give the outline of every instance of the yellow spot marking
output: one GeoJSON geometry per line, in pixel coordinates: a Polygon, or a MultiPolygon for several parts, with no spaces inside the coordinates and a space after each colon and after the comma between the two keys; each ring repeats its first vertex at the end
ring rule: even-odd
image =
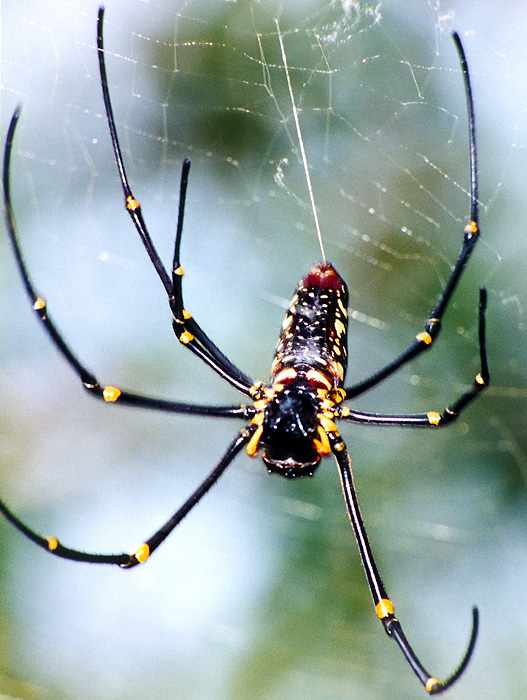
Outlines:
{"type": "Polygon", "coordinates": [[[271,367],[271,374],[273,374],[277,371],[281,364],[281,360],[280,357],[276,356],[273,361],[271,367]]]}
{"type": "Polygon", "coordinates": [[[480,373],[478,373],[475,377],[475,382],[480,385],[485,385],[485,381],[480,373]]]}
{"type": "Polygon", "coordinates": [[[422,342],[426,344],[426,345],[430,345],[433,341],[432,337],[429,333],[425,331],[420,333],[416,335],[416,339],[420,342],[422,342]]]}
{"type": "Polygon", "coordinates": [[[279,372],[275,378],[275,382],[281,383],[285,380],[294,380],[297,376],[297,371],[293,368],[285,368],[279,372]]]}
{"type": "Polygon", "coordinates": [[[337,431],[337,427],[334,421],[323,414],[318,414],[318,418],[321,426],[323,427],[325,431],[332,433],[337,431]]]}
{"type": "Polygon", "coordinates": [[[478,224],[474,221],[472,220],[468,222],[464,228],[464,233],[475,234],[479,232],[478,224]]]}
{"type": "Polygon", "coordinates": [[[434,677],[430,677],[427,681],[425,687],[426,692],[430,694],[437,689],[437,688],[442,686],[442,684],[440,680],[434,677]]]}
{"type": "Polygon", "coordinates": [[[57,538],[53,536],[51,536],[47,538],[48,548],[50,551],[54,551],[58,548],[59,544],[59,542],[57,538]]]}
{"type": "Polygon", "coordinates": [[[343,442],[339,442],[335,444],[334,449],[338,452],[342,452],[345,448],[345,443],[343,442]]]}
{"type": "Polygon", "coordinates": [[[192,314],[188,311],[189,310],[183,309],[183,318],[184,320],[188,320],[192,318],[192,314]]]}
{"type": "Polygon", "coordinates": [[[333,352],[338,356],[342,355],[341,354],[341,351],[339,347],[336,345],[334,345],[333,348],[333,352]]]}
{"type": "Polygon", "coordinates": [[[179,337],[179,341],[184,345],[188,344],[194,340],[194,336],[188,331],[184,331],[179,337]]]}
{"type": "Polygon", "coordinates": [[[130,211],[134,211],[140,208],[140,202],[132,196],[130,194],[126,199],[126,208],[130,211]]]}
{"type": "Polygon", "coordinates": [[[134,553],[135,558],[141,563],[145,562],[149,558],[150,554],[150,549],[148,544],[144,543],[140,545],[134,553]]]}
{"type": "Polygon", "coordinates": [[[284,319],[282,323],[282,329],[284,332],[288,330],[292,324],[293,322],[293,316],[291,315],[287,315],[284,319]]]}
{"type": "Polygon", "coordinates": [[[310,369],[306,375],[306,380],[311,381],[324,385],[329,390],[331,387],[331,383],[329,379],[321,372],[315,369],[310,369]]]}
{"type": "Polygon", "coordinates": [[[35,300],[33,304],[33,309],[36,310],[42,310],[46,308],[46,303],[45,299],[39,296],[35,299],[35,300]]]}
{"type": "Polygon", "coordinates": [[[432,425],[437,425],[440,423],[441,419],[441,415],[439,412],[435,411],[430,411],[426,413],[428,421],[432,425]]]}
{"type": "Polygon", "coordinates": [[[251,457],[255,457],[258,451],[259,442],[263,433],[263,427],[260,425],[254,433],[248,443],[246,447],[246,453],[251,457]]]}
{"type": "Polygon", "coordinates": [[[349,316],[348,315],[348,312],[346,308],[344,306],[341,299],[339,298],[338,297],[337,303],[339,308],[345,317],[349,316]]]}
{"type": "Polygon", "coordinates": [[[104,387],[103,392],[103,397],[104,401],[109,402],[114,402],[118,400],[122,393],[120,389],[116,387],[108,385],[104,387]]]}
{"type": "Polygon", "coordinates": [[[324,429],[320,425],[316,429],[321,440],[313,439],[313,444],[318,453],[322,456],[328,456],[331,452],[331,448],[328,436],[324,429]]]}
{"type": "Polygon", "coordinates": [[[256,401],[253,404],[254,408],[258,410],[259,411],[263,410],[267,405],[269,400],[265,399],[261,399],[256,401]]]}
{"type": "Polygon", "coordinates": [[[174,274],[178,276],[183,276],[185,273],[184,267],[180,265],[175,269],[174,270],[174,274]]]}
{"type": "Polygon", "coordinates": [[[389,616],[394,614],[394,606],[393,602],[389,599],[381,599],[375,606],[375,610],[376,614],[379,619],[383,619],[389,616]]]}
{"type": "Polygon", "coordinates": [[[343,365],[339,362],[335,362],[334,366],[338,376],[341,381],[343,381],[344,377],[344,370],[343,365]]]}
{"type": "Polygon", "coordinates": [[[327,397],[328,391],[329,390],[325,389],[317,388],[317,395],[320,399],[324,399],[327,397]]]}
{"type": "Polygon", "coordinates": [[[345,325],[339,320],[337,319],[335,322],[335,329],[339,337],[342,333],[343,335],[346,329],[345,325]]]}

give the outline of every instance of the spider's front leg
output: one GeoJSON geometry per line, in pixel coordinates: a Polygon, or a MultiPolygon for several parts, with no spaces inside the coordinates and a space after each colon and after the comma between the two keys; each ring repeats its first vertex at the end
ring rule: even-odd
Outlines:
{"type": "Polygon", "coordinates": [[[469,167],[470,171],[470,213],[469,220],[464,229],[463,242],[457,260],[447,281],[443,291],[425,323],[424,328],[400,355],[369,377],[355,384],[345,388],[347,398],[351,399],[367,391],[395,372],[405,364],[423,352],[429,349],[440,331],[443,317],[468,260],[480,236],[479,219],[477,154],[476,144],[474,108],[469,70],[464,50],[459,36],[455,31],[452,36],[457,50],[463,74],[468,118],[469,167]]]}
{"type": "Polygon", "coordinates": [[[104,7],[100,7],[98,12],[97,29],[97,45],[102,93],[114,155],[124,196],[125,207],[134,225],[164,287],[174,316],[174,330],[179,341],[189,349],[229,383],[243,393],[249,396],[254,381],[235,366],[219,349],[201,328],[188,311],[184,309],[182,291],[182,280],[184,269],[180,261],[180,249],[190,162],[185,158],[182,168],[178,219],[172,279],[168,274],[154,246],[144,219],[140,202],[134,195],[129,183],[119,143],[108,85],[104,51],[103,29],[104,23],[104,7]]]}

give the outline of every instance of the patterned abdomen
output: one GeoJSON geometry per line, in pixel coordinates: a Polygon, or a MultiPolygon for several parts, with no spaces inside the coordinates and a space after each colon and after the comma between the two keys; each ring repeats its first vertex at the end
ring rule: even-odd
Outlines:
{"type": "Polygon", "coordinates": [[[343,383],[347,366],[347,309],[349,296],[346,284],[330,263],[319,263],[300,281],[283,322],[280,336],[271,370],[273,383],[277,382],[286,383],[289,375],[293,378],[296,374],[305,372],[308,379],[310,369],[312,377],[324,378],[331,385],[325,388],[339,388],[343,383]]]}

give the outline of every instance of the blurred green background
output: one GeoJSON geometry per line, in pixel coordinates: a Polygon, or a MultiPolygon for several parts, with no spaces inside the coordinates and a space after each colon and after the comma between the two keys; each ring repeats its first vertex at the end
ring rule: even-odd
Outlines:
{"type": "MultiPolygon", "coordinates": [[[[491,388],[454,426],[442,432],[346,427],[363,511],[381,572],[411,642],[430,671],[444,677],[458,664],[468,638],[471,604],[480,605],[481,632],[473,663],[449,696],[459,700],[518,699],[526,697],[527,619],[524,602],[527,474],[526,411],[525,159],[527,118],[525,12],[520,3],[340,2],[156,2],[108,0],[105,37],[110,87],[130,179],[161,254],[169,262],[174,238],[181,160],[189,155],[193,162],[183,245],[187,306],[225,352],[250,374],[266,380],[283,310],[296,282],[320,256],[313,232],[274,22],[280,16],[328,256],[350,284],[352,315],[349,377],[362,378],[395,356],[421,327],[455,260],[468,210],[466,118],[462,79],[449,31],[461,31],[473,76],[479,138],[482,238],[447,316],[443,333],[435,349],[356,402],[356,408],[390,412],[441,409],[463,390],[477,370],[477,287],[487,285],[491,388]]],[[[312,480],[287,481],[268,476],[262,463],[243,456],[147,565],[129,572],[55,560],[1,522],[0,696],[27,700],[202,699],[411,700],[424,694],[374,615],[331,459],[312,480]]],[[[96,1],[14,2],[2,3],[1,94],[2,135],[16,103],[24,104],[13,159],[13,198],[23,246],[34,280],[69,343],[102,381],[153,395],[212,403],[234,403],[240,398],[175,341],[163,291],[125,214],[103,111],[95,47],[96,1]]],[[[83,550],[116,551],[134,549],[178,506],[218,460],[237,426],[233,422],[187,418],[102,406],[88,399],[32,317],[5,236],[0,236],[1,496],[31,525],[83,550]]]]}

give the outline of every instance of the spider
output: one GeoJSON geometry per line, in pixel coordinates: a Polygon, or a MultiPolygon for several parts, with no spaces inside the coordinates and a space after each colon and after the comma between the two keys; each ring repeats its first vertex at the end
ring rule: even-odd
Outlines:
{"type": "Polygon", "coordinates": [[[24,523],[0,501],[0,511],[20,532],[41,547],[59,557],[82,562],[117,565],[126,570],[146,561],[218,480],[242,449],[252,458],[260,453],[268,470],[287,478],[312,476],[324,457],[333,455],[337,464],[347,511],[356,539],[376,613],[388,636],[394,640],[426,691],[432,695],[445,691],[463,674],[474,650],[478,631],[478,609],[472,608],[472,628],[468,647],[458,669],[443,682],[425,670],[405,635],[383,583],[368,540],[353,480],[351,458],[335,423],[339,420],[368,425],[429,428],[438,429],[455,421],[463,411],[489,384],[485,334],[486,289],[479,289],[479,338],[480,370],[470,388],[444,410],[407,415],[391,415],[358,411],[343,404],[376,386],[414,358],[429,349],[440,332],[442,320],[466,264],[479,237],[478,178],[474,107],[468,66],[460,37],[455,31],[452,36],[459,57],[467,104],[470,184],[470,211],[458,257],[439,299],[424,324],[424,328],[395,359],[364,380],[350,386],[345,385],[347,362],[348,289],[333,265],[325,260],[313,266],[298,284],[283,323],[268,383],[255,382],[222,353],[184,306],[182,283],[184,273],[180,253],[190,162],[187,158],[182,164],[178,218],[172,269],[169,275],[155,249],[143,217],[141,206],[131,190],[120,148],[108,87],[103,40],[104,7],[98,8],[97,43],[101,86],[110,135],[126,208],[166,292],[174,331],[180,343],[251,401],[246,405],[213,406],[171,401],[137,394],[111,385],[102,385],[70,348],[48,313],[45,299],[35,291],[18,242],[10,190],[10,163],[14,136],[21,109],[16,107],[6,137],[3,172],[3,185],[7,230],[18,269],[36,316],[57,349],[80,380],[88,394],[107,403],[183,414],[240,419],[245,421],[216,466],[177,511],[133,553],[107,554],[82,552],[64,545],[55,537],[43,537],[24,523]]]}

